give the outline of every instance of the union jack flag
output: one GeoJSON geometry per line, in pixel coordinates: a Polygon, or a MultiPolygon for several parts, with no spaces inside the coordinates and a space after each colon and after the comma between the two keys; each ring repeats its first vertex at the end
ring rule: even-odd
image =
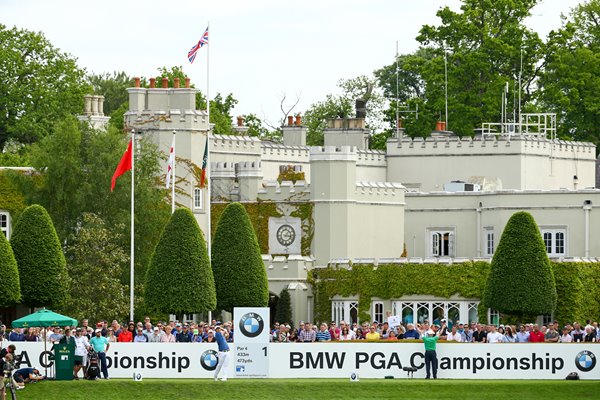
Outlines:
{"type": "Polygon", "coordinates": [[[188,53],[188,59],[190,63],[193,63],[195,59],[197,52],[200,48],[206,44],[208,44],[208,27],[207,27],[204,33],[198,42],[198,43],[194,45],[188,53]]]}

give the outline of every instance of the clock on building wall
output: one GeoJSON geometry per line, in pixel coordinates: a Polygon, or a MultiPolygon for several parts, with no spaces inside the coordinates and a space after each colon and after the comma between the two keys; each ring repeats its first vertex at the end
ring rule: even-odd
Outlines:
{"type": "Polygon", "coordinates": [[[295,241],[296,235],[294,228],[290,224],[285,224],[280,226],[277,230],[276,237],[278,242],[283,246],[288,247],[295,241]]]}
{"type": "Polygon", "coordinates": [[[269,253],[278,255],[287,254],[301,254],[301,219],[296,217],[290,217],[287,216],[278,218],[274,217],[269,218],[269,253]]]}

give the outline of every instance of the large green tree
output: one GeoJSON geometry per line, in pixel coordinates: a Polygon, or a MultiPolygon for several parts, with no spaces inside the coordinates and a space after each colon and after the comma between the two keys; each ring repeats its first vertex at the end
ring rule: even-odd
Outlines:
{"type": "Polygon", "coordinates": [[[77,319],[88,318],[95,321],[103,319],[124,319],[129,311],[128,292],[128,287],[121,283],[120,278],[129,263],[129,256],[120,245],[120,234],[110,230],[102,219],[92,213],[85,213],[82,217],[80,227],[66,249],[67,269],[69,276],[69,296],[65,305],[61,308],[65,314],[77,319]]]}
{"type": "MultiPolygon", "coordinates": [[[[521,95],[524,103],[530,102],[535,80],[539,73],[543,45],[537,34],[526,27],[524,22],[538,0],[463,0],[460,11],[456,12],[447,7],[440,9],[437,14],[441,21],[438,26],[424,25],[416,39],[422,47],[411,55],[400,56],[398,61],[402,66],[399,77],[398,97],[404,106],[412,98],[425,100],[419,108],[419,118],[424,118],[431,126],[425,127],[415,121],[409,121],[408,133],[414,136],[429,133],[434,127],[432,120],[445,118],[445,55],[447,60],[448,90],[448,128],[460,135],[472,135],[474,128],[480,127],[482,122],[501,122],[501,99],[507,83],[509,87],[509,109],[518,108],[511,99],[518,97],[518,83],[522,57],[523,63],[521,95]]],[[[396,98],[395,62],[378,73],[389,99],[396,98]]]]}
{"type": "Polygon", "coordinates": [[[91,90],[85,82],[84,71],[77,66],[74,58],[54,47],[42,34],[16,28],[9,28],[0,24],[0,106],[0,152],[4,147],[6,142],[10,140],[19,143],[32,143],[48,135],[54,125],[68,115],[80,114],[83,110],[83,96],[91,90]]]}
{"type": "Polygon", "coordinates": [[[53,307],[60,306],[66,300],[68,279],[66,268],[66,263],[59,240],[50,217],[44,207],[37,205],[32,205],[25,209],[16,223],[11,239],[11,243],[19,271],[20,283],[23,303],[31,307],[53,307]]]}
{"type": "MultiPolygon", "coordinates": [[[[15,174],[13,178],[19,185],[29,203],[37,203],[46,207],[54,221],[61,243],[68,247],[81,226],[84,213],[92,213],[101,218],[118,241],[120,248],[128,255],[130,247],[130,213],[131,193],[130,189],[131,175],[129,171],[118,179],[115,190],[110,192],[110,182],[115,169],[127,146],[129,136],[112,127],[100,134],[86,125],[67,118],[56,126],[53,133],[34,146],[31,152],[32,163],[37,172],[34,176],[15,174]]],[[[143,286],[147,269],[153,250],[170,215],[170,207],[167,201],[168,191],[164,189],[163,175],[160,166],[160,159],[165,156],[147,139],[141,139],[136,146],[135,200],[136,204],[135,223],[135,298],[142,300],[143,286]]],[[[120,277],[123,284],[130,285],[128,268],[120,277]]]]}
{"type": "Polygon", "coordinates": [[[558,133],[561,137],[572,140],[584,140],[600,143],[600,0],[590,0],[574,8],[564,26],[550,34],[547,47],[544,69],[539,81],[541,89],[539,96],[540,100],[547,110],[558,114],[558,133]]]}
{"type": "Polygon", "coordinates": [[[240,203],[231,203],[225,208],[217,225],[212,246],[212,264],[217,292],[217,309],[231,311],[235,307],[264,307],[268,306],[269,295],[267,277],[256,235],[246,211],[240,203]]]}
{"type": "Polygon", "coordinates": [[[377,81],[373,76],[362,75],[351,79],[342,79],[336,83],[342,94],[328,94],[324,100],[314,103],[307,109],[303,118],[303,124],[307,126],[307,144],[315,146],[323,145],[324,139],[323,132],[327,125],[327,120],[335,118],[345,118],[354,117],[355,113],[355,100],[360,99],[367,100],[367,109],[366,126],[373,133],[382,127],[384,98],[377,85],[377,81]]]}
{"type": "Polygon", "coordinates": [[[3,282],[0,286],[0,307],[5,307],[10,306],[18,302],[21,297],[20,289],[19,274],[17,265],[12,248],[4,234],[0,233],[0,282],[3,282]]]}
{"type": "Polygon", "coordinates": [[[210,311],[215,309],[217,304],[216,299],[215,284],[204,237],[193,215],[188,209],[180,208],[175,211],[165,228],[153,254],[147,276],[145,291],[145,303],[149,309],[178,315],[210,311]]]}
{"type": "Polygon", "coordinates": [[[553,273],[539,229],[533,217],[528,212],[516,212],[509,220],[503,232],[496,251],[493,257],[484,293],[483,303],[487,306],[503,313],[520,317],[552,313],[556,307],[557,295],[553,273]]]}

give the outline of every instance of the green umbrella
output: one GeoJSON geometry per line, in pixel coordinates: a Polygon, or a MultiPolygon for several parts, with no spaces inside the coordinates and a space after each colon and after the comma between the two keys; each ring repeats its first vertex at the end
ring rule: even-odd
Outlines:
{"type": "Polygon", "coordinates": [[[11,322],[13,328],[45,327],[64,326],[77,326],[77,320],[71,318],[54,312],[50,310],[44,309],[11,322]]]}

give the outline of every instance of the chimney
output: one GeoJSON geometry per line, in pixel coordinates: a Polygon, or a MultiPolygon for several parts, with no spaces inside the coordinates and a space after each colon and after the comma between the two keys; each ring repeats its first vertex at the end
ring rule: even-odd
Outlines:
{"type": "Polygon", "coordinates": [[[366,118],[366,110],[367,112],[366,106],[367,102],[365,100],[361,99],[357,99],[355,102],[356,114],[356,118],[366,118]]]}
{"type": "Polygon", "coordinates": [[[295,125],[298,126],[302,125],[302,121],[301,116],[299,113],[298,115],[296,115],[295,125]]]}
{"type": "Polygon", "coordinates": [[[174,77],[174,88],[179,88],[180,86],[180,78],[176,77],[175,79],[174,77]]]}
{"type": "Polygon", "coordinates": [[[435,130],[438,131],[445,131],[446,129],[446,125],[444,121],[437,121],[435,130]]]}
{"type": "Polygon", "coordinates": [[[154,78],[150,78],[150,88],[156,88],[156,79],[154,78]]]}
{"type": "Polygon", "coordinates": [[[190,88],[190,79],[191,78],[187,77],[185,79],[185,88],[190,88]]]}
{"type": "Polygon", "coordinates": [[[237,119],[237,126],[239,127],[243,127],[244,125],[244,120],[243,116],[238,116],[237,119]]]}
{"type": "Polygon", "coordinates": [[[294,117],[290,115],[287,117],[288,121],[288,126],[292,126],[294,123],[294,117]]]}
{"type": "Polygon", "coordinates": [[[134,80],[134,87],[139,88],[140,86],[140,79],[139,77],[135,77],[134,80]]]}
{"type": "Polygon", "coordinates": [[[163,77],[162,80],[162,88],[166,88],[165,89],[169,87],[169,81],[167,77],[163,77]]]}

